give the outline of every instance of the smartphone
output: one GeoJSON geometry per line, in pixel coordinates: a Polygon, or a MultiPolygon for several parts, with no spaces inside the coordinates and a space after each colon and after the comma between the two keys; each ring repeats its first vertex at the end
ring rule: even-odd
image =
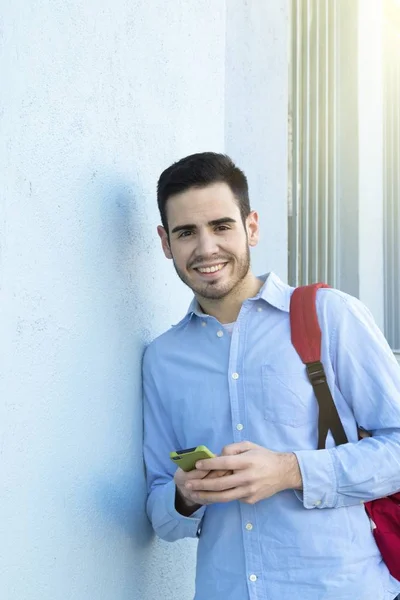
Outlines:
{"type": "Polygon", "coordinates": [[[170,457],[173,462],[184,471],[188,472],[194,469],[196,462],[202,459],[206,459],[216,457],[205,445],[201,445],[196,447],[187,449],[179,450],[170,453],[170,457]]]}

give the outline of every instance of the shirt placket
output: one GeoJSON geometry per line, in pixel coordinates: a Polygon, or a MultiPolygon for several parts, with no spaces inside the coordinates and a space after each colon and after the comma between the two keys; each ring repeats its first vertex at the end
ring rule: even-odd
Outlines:
{"type": "MultiPolygon", "coordinates": [[[[233,441],[238,443],[248,439],[247,427],[245,411],[243,369],[244,371],[244,343],[246,331],[246,321],[251,308],[243,306],[232,335],[229,360],[229,389],[231,410],[233,441]]],[[[246,569],[247,584],[250,600],[266,600],[263,590],[262,573],[262,568],[259,533],[257,529],[256,506],[240,502],[241,522],[246,569]]]]}

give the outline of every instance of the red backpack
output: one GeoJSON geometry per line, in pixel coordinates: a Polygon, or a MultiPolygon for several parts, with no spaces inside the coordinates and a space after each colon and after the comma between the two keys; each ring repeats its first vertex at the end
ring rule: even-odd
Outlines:
{"type": "MultiPolygon", "coordinates": [[[[318,438],[318,449],[324,449],[328,430],[330,430],[337,445],[349,443],[330,391],[321,358],[321,331],[318,321],[316,306],[316,295],[319,288],[328,288],[327,284],[313,284],[295,289],[291,298],[290,311],[291,335],[292,344],[306,367],[309,379],[313,387],[319,407],[318,438]]],[[[365,509],[374,526],[373,532],[375,540],[384,561],[393,577],[400,581],[400,492],[390,496],[365,503],[365,509]]],[[[366,432],[360,430],[360,438],[367,436],[366,432]]]]}

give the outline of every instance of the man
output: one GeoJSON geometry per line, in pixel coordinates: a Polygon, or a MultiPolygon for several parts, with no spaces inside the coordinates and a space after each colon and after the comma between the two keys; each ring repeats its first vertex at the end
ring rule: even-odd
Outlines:
{"type": "Polygon", "coordinates": [[[258,214],[250,209],[246,176],[224,155],[205,153],[186,157],[163,172],[158,183],[158,202],[162,223],[158,230],[165,256],[173,261],[178,276],[194,293],[194,299],[182,321],[154,341],[146,351],[143,364],[145,437],[144,448],[149,493],[147,511],[157,535],[168,541],[199,536],[195,600],[393,600],[400,590],[400,583],[391,577],[374,541],[363,502],[400,491],[400,369],[391,351],[365,307],[356,299],[335,290],[320,290],[316,299],[322,334],[322,357],[331,390],[350,443],[337,447],[329,434],[326,449],[316,451],[318,412],[313,389],[290,339],[289,306],[292,289],[272,274],[258,278],[251,272],[249,248],[257,245],[259,233],[258,214]],[[176,468],[169,458],[169,451],[204,445],[220,456],[200,461],[190,474],[176,468]],[[373,434],[358,442],[357,425],[373,434]]]}

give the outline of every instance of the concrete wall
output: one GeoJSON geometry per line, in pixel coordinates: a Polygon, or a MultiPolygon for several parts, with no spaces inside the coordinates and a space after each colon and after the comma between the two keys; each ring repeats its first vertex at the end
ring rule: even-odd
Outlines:
{"type": "Polygon", "coordinates": [[[31,1],[16,0],[2,7],[2,43],[0,236],[0,346],[1,350],[0,405],[1,490],[0,495],[0,596],[2,600],[145,600],[149,599],[189,600],[193,589],[195,541],[168,545],[155,540],[144,514],[145,491],[141,452],[142,439],[140,361],[145,343],[181,317],[190,296],[161,254],[155,230],[159,220],[155,200],[155,184],[160,171],[174,160],[194,151],[227,149],[248,168],[255,207],[260,209],[269,232],[254,257],[263,271],[265,262],[282,273],[285,269],[285,147],[287,59],[286,0],[235,2],[242,17],[239,21],[222,0],[141,0],[31,1]],[[231,57],[245,55],[239,74],[231,57]],[[252,107],[244,121],[235,119],[246,106],[252,107]],[[236,93],[251,61],[244,89],[236,93]]]}

